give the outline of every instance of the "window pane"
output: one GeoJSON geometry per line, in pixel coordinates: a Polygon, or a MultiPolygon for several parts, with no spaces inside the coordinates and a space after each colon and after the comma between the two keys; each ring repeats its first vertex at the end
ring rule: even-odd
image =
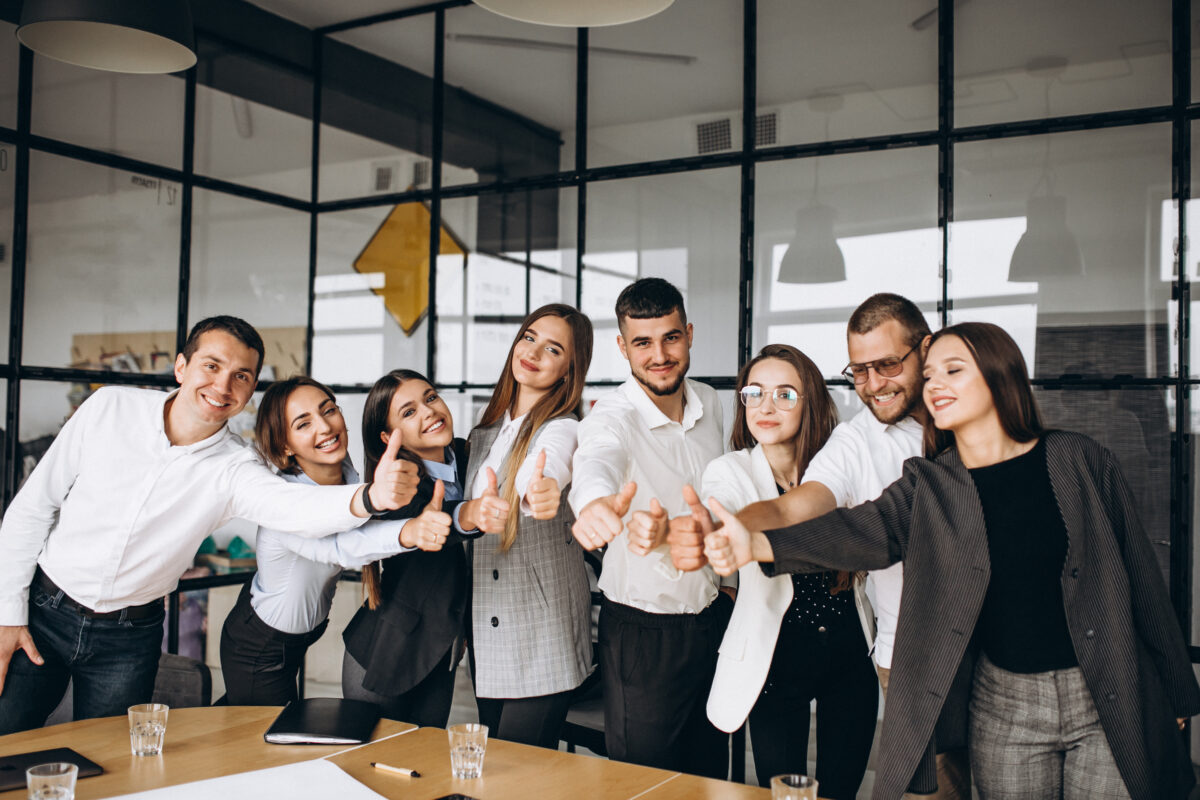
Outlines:
{"type": "Polygon", "coordinates": [[[589,73],[587,161],[589,167],[671,158],[738,149],[741,145],[743,3],[732,0],[705,0],[702,14],[694,3],[676,3],[663,12],[639,22],[591,29],[589,33],[589,73]]]}
{"type": "Polygon", "coordinates": [[[0,126],[16,129],[17,123],[17,106],[19,55],[19,45],[15,35],[16,26],[0,20],[0,126]]]}
{"type": "Polygon", "coordinates": [[[179,169],[182,163],[185,83],[181,76],[125,74],[84,68],[43,57],[34,57],[31,133],[179,169]]]}
{"type": "Polygon", "coordinates": [[[982,320],[1003,324],[1023,348],[1033,377],[1056,377],[1063,374],[1156,376],[1168,375],[1170,281],[1163,278],[1161,246],[1174,237],[1174,215],[1168,212],[1171,189],[1170,125],[1163,124],[966,143],[955,148],[955,213],[951,239],[949,292],[953,303],[951,321],[982,320]]]}
{"type": "Polygon", "coordinates": [[[309,214],[207,190],[197,189],[194,194],[189,312],[190,325],[209,316],[227,314],[243,318],[260,330],[266,349],[262,380],[282,378],[305,371],[305,333],[307,322],[309,214]]]}
{"type": "Polygon", "coordinates": [[[589,380],[625,380],[629,375],[628,364],[621,356],[615,342],[617,331],[614,304],[624,286],[640,277],[661,277],[673,283],[683,294],[689,320],[694,326],[690,376],[730,376],[736,373],[738,362],[738,247],[740,224],[740,174],[736,167],[590,184],[587,199],[588,221],[583,278],[583,311],[589,315],[595,328],[595,345],[589,380]]]}
{"type": "MultiPolygon", "coordinates": [[[[46,366],[92,366],[92,355],[102,351],[118,357],[125,348],[108,348],[114,342],[104,334],[149,336],[133,353],[173,352],[177,321],[180,225],[179,186],[170,182],[33,151],[31,156],[23,352],[23,363],[46,366]]],[[[156,369],[156,364],[138,363],[140,370],[156,369]]]]}
{"type": "Polygon", "coordinates": [[[312,82],[308,76],[271,64],[239,51],[201,39],[197,71],[195,149],[195,169],[197,173],[307,200],[311,193],[311,130],[312,82]]]}
{"type": "Polygon", "coordinates": [[[369,385],[389,369],[406,368],[426,373],[429,217],[425,205],[419,203],[322,214],[319,219],[318,268],[314,290],[313,377],[328,383],[369,385]]]}
{"type": "Polygon", "coordinates": [[[782,145],[935,129],[937,125],[937,14],[915,14],[912,4],[856,2],[818,3],[789,0],[762,0],[758,3],[757,60],[758,146],[782,145]]]}
{"type": "Polygon", "coordinates": [[[864,299],[877,292],[896,292],[919,304],[936,330],[941,284],[938,268],[941,255],[941,235],[938,226],[937,152],[933,147],[803,159],[760,165],[756,176],[755,219],[754,348],[771,343],[790,343],[805,352],[828,377],[838,377],[847,362],[845,331],[850,314],[864,299]]]}
{"type": "MultiPolygon", "coordinates": [[[[1177,234],[1177,207],[1174,202],[1164,200],[1163,205],[1164,222],[1161,226],[1162,234],[1160,241],[1161,279],[1167,283],[1173,282],[1178,272],[1174,254],[1179,245],[1179,238],[1177,234]]],[[[1186,228],[1188,235],[1185,239],[1180,255],[1186,266],[1186,277],[1193,285],[1200,280],[1200,248],[1196,237],[1200,229],[1200,199],[1190,199],[1186,203],[1186,228]]],[[[1200,336],[1189,336],[1189,374],[1192,378],[1200,375],[1200,336]]],[[[1193,198],[1200,194],[1200,164],[1193,158],[1191,168],[1192,194],[1193,198]]],[[[1172,335],[1168,341],[1171,352],[1170,374],[1177,374],[1179,369],[1176,338],[1172,335]]],[[[1200,145],[1200,127],[1193,122],[1191,126],[1191,143],[1194,153],[1200,145]]],[[[1195,321],[1200,310],[1200,301],[1190,303],[1191,320],[1195,321]]],[[[1171,321],[1174,326],[1177,321],[1177,302],[1171,301],[1171,321]]]]}
{"type": "Polygon", "coordinates": [[[1010,4],[966,3],[955,10],[954,76],[955,126],[965,126],[1170,104],[1171,100],[1171,1],[1151,0],[1135,4],[1117,0],[1069,0],[1022,6],[1018,14],[1010,4]]]}
{"type": "MultiPolygon", "coordinates": [[[[431,13],[339,33],[325,38],[322,53],[322,94],[320,148],[320,196],[323,201],[404,191],[410,188],[429,188],[431,179],[434,20],[431,13]]],[[[476,180],[473,174],[455,182],[470,183],[476,180]]]]}

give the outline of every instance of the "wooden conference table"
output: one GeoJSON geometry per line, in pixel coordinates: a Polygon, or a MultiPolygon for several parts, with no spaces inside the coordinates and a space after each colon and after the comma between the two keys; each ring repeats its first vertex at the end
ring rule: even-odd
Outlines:
{"type": "MultiPolygon", "coordinates": [[[[606,800],[682,800],[689,797],[716,800],[746,800],[770,798],[766,789],[489,739],[482,779],[460,780],[450,777],[447,735],[443,729],[420,728],[386,719],[379,722],[373,743],[357,747],[265,744],[261,736],[279,711],[279,707],[211,707],[171,709],[162,757],[135,757],[130,754],[127,718],[117,717],[80,721],[0,737],[0,755],[68,746],[100,764],[106,773],[79,781],[76,796],[80,800],[109,797],[324,757],[385,798],[431,800],[457,792],[482,800],[526,798],[577,800],[582,797],[606,800]],[[385,774],[370,767],[372,760],[418,770],[423,777],[414,779],[385,774]]],[[[24,799],[25,789],[0,793],[0,800],[24,799]]]]}

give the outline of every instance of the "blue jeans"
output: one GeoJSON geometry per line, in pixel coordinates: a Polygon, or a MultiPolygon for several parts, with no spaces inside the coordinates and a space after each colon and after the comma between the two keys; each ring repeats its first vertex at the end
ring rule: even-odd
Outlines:
{"type": "Polygon", "coordinates": [[[141,619],[92,619],[65,605],[62,591],[50,594],[35,587],[30,588],[29,631],[45,663],[38,667],[21,651],[14,653],[0,699],[0,735],[41,727],[64,696],[69,681],[73,680],[74,719],[124,715],[129,705],[151,701],[161,651],[164,611],[141,619]]]}

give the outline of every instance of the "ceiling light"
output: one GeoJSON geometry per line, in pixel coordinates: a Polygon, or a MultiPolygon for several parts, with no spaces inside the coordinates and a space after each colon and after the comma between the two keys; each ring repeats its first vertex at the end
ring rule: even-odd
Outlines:
{"type": "Polygon", "coordinates": [[[1026,229],[1013,252],[1007,280],[1015,282],[1037,281],[1049,277],[1078,276],[1084,274],[1084,263],[1079,243],[1066,224],[1066,198],[1059,195],[1031,196],[1028,201],[1026,229]]]}
{"type": "Polygon", "coordinates": [[[634,22],[657,14],[669,7],[674,0],[475,0],[476,4],[496,14],[521,21],[545,25],[571,27],[599,27],[634,22]]]}
{"type": "Polygon", "coordinates": [[[833,230],[837,212],[832,207],[824,205],[812,205],[798,210],[795,235],[782,259],[777,280],[781,283],[801,284],[838,282],[846,280],[845,260],[833,230]]]}
{"type": "Polygon", "coordinates": [[[193,25],[187,0],[24,0],[17,36],[22,44],[41,55],[78,66],[117,72],[136,73],[169,73],[188,69],[196,63],[193,25]]]}

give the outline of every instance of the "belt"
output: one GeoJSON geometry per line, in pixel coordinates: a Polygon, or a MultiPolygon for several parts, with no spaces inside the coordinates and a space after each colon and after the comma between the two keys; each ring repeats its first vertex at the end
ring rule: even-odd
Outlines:
{"type": "Polygon", "coordinates": [[[58,606],[72,610],[86,618],[96,620],[119,620],[123,617],[128,620],[135,620],[149,618],[164,611],[162,597],[144,604],[108,612],[98,612],[79,603],[72,598],[52,581],[39,567],[36,571],[32,582],[33,586],[50,595],[63,594],[58,606]]]}

